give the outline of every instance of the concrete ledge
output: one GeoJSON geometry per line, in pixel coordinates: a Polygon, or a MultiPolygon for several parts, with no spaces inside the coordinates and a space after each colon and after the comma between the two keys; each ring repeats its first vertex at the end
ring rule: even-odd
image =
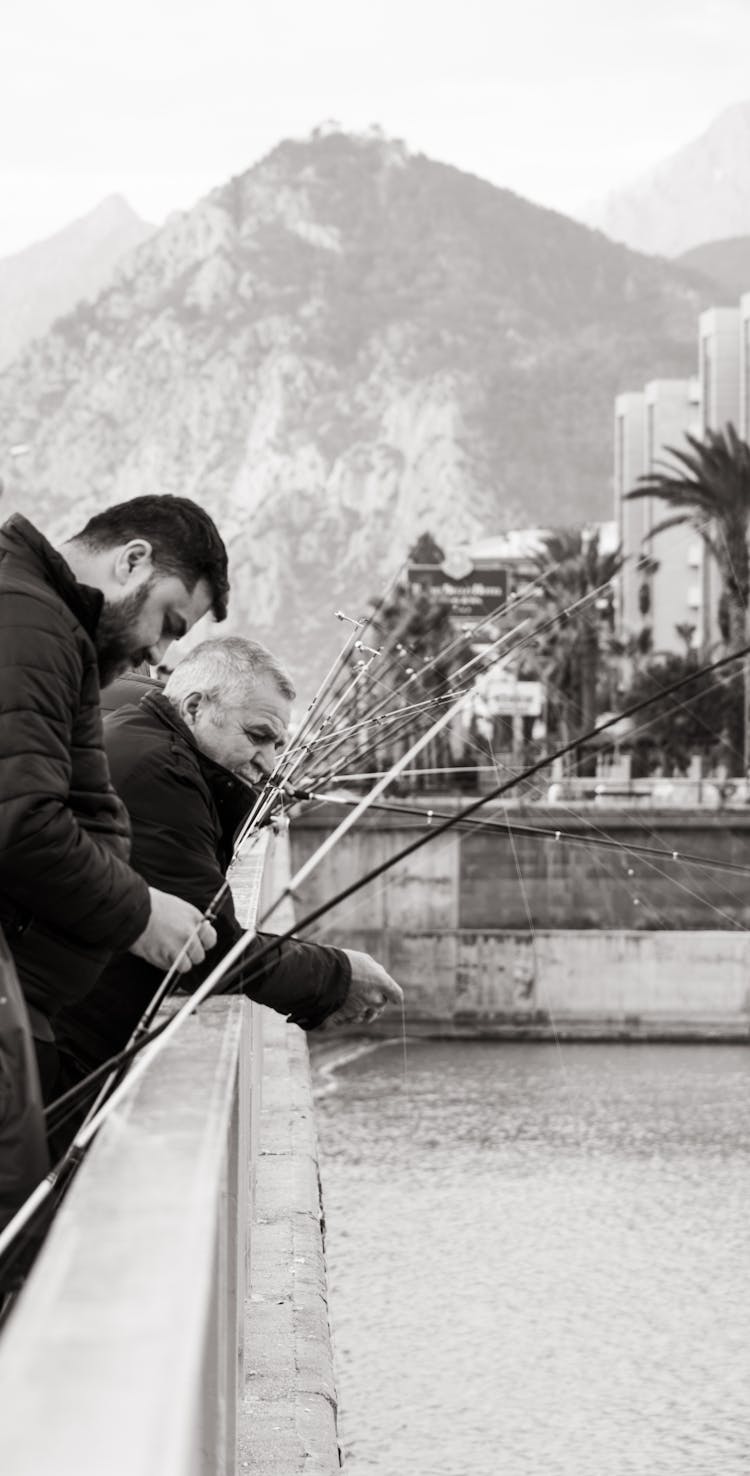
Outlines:
{"type": "Polygon", "coordinates": [[[340,1466],[336,1424],[336,1401],[328,1314],[317,1153],[307,1047],[304,1033],[269,1011],[264,1018],[262,1109],[256,1183],[256,1214],[252,1240],[251,1291],[246,1310],[245,1389],[240,1415],[239,1469],[260,1476],[331,1476],[340,1466]]]}
{"type": "Polygon", "coordinates": [[[210,1476],[234,1476],[238,1347],[237,1305],[245,1302],[244,1262],[248,1156],[247,1003],[236,999],[211,999],[192,1017],[102,1128],[64,1200],[2,1338],[0,1353],[0,1470],[10,1476],[210,1476]]]}

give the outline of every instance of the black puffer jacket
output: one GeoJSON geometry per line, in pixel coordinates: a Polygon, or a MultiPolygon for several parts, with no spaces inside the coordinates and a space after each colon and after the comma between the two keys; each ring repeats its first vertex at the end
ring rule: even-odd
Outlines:
{"type": "MultiPolygon", "coordinates": [[[[231,857],[233,837],[253,802],[247,786],[199,751],[189,729],[158,688],[146,694],[137,706],[128,704],[105,718],[105,737],[112,778],[129,810],[133,832],[133,863],[150,884],[179,896],[205,910],[220,888],[231,857]]],[[[111,961],[91,994],[56,1017],[56,1036],[60,1046],[88,1071],[124,1046],[161,980],[161,972],[130,953],[111,961]]],[[[251,951],[241,985],[246,995],[286,1015],[304,1028],[316,1027],[345,1001],[352,973],[344,951],[290,939],[280,945],[254,970],[251,951]]],[[[203,963],[182,979],[182,986],[191,989],[207,975],[242,932],[228,892],[215,924],[219,941],[203,963]]],[[[255,951],[270,940],[260,935],[255,951]]]]}
{"type": "Polygon", "coordinates": [[[110,782],[99,705],[99,682],[94,636],[103,601],[101,592],[78,583],[64,560],[26,519],[16,514],[0,530],[0,921],[13,951],[27,1001],[47,1015],[59,1004],[66,986],[75,990],[76,961],[85,969],[87,984],[113,951],[126,948],[145,930],[151,906],[146,883],[127,865],[130,831],[127,813],[110,782]],[[75,965],[64,980],[59,974],[61,951],[75,965]]]}

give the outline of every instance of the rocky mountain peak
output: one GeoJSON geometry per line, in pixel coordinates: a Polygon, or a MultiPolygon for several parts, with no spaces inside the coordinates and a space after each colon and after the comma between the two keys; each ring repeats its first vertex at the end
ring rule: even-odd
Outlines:
{"type": "Polygon", "coordinates": [[[9,445],[22,441],[32,449],[13,466],[6,498],[61,534],[72,531],[97,506],[151,489],[195,496],[215,514],[232,547],[234,624],[270,642],[293,664],[301,688],[328,659],[339,635],[334,609],[366,606],[426,527],[444,547],[513,526],[608,516],[611,406],[616,390],[693,369],[696,314],[709,299],[698,278],[615,245],[594,231],[456,169],[413,153],[375,129],[355,136],[326,125],[305,139],[283,141],[255,166],[215,189],[188,212],[178,213],[128,255],[95,302],[81,304],[0,375],[0,413],[9,445]]]}
{"type": "Polygon", "coordinates": [[[750,233],[750,99],[725,108],[702,134],[625,187],[582,208],[579,217],[616,240],[642,251],[675,256],[706,242],[750,233]]]}
{"type": "Polygon", "coordinates": [[[152,234],[153,227],[141,219],[121,194],[105,198],[90,211],[52,235],[0,260],[0,368],[11,361],[30,340],[45,333],[56,319],[72,309],[80,301],[90,301],[99,294],[127,253],[152,234]]]}

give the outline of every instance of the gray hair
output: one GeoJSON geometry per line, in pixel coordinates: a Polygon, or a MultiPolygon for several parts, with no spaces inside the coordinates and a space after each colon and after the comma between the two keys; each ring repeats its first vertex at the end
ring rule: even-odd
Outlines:
{"type": "Polygon", "coordinates": [[[178,662],[165,684],[164,694],[176,708],[182,699],[197,691],[204,695],[208,701],[216,706],[218,720],[223,709],[247,700],[259,679],[269,677],[284,697],[293,700],[296,692],[287,671],[274,655],[262,644],[240,637],[229,636],[204,641],[197,645],[178,662]]]}

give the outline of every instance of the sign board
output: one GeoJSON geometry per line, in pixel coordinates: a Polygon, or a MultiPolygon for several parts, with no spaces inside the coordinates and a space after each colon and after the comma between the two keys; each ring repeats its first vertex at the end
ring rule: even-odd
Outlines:
{"type": "Polygon", "coordinates": [[[471,625],[485,618],[507,602],[508,592],[508,569],[501,567],[477,570],[471,565],[458,573],[450,572],[450,560],[440,564],[410,564],[408,571],[409,582],[431,589],[435,595],[449,603],[453,617],[463,623],[471,625]]]}
{"type": "Polygon", "coordinates": [[[478,679],[477,688],[482,707],[487,716],[525,716],[538,717],[542,715],[544,704],[544,695],[542,683],[538,681],[517,680],[507,670],[503,669],[495,672],[491,670],[478,679]]]}

